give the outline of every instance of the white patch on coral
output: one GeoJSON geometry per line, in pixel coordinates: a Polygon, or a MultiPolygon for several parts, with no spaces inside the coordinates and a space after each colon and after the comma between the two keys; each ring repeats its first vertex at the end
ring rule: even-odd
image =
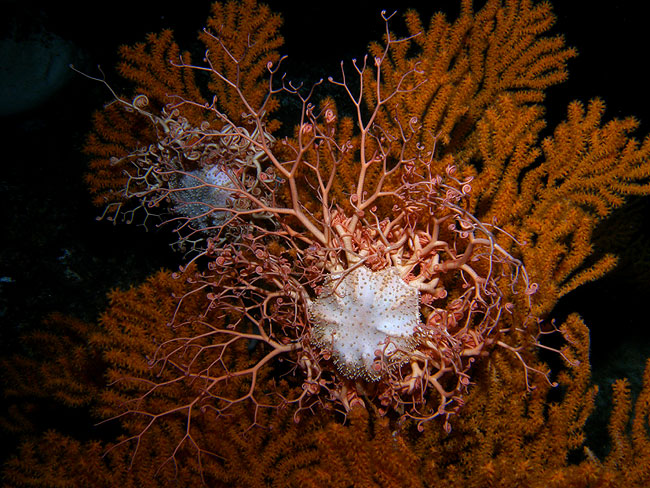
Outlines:
{"type": "Polygon", "coordinates": [[[307,304],[313,327],[313,341],[320,347],[330,350],[341,372],[346,376],[353,378],[361,376],[374,380],[378,379],[380,375],[375,368],[376,350],[382,350],[389,355],[396,351],[396,346],[402,349],[413,349],[415,328],[420,324],[419,301],[419,291],[405,282],[394,267],[375,272],[361,266],[351,272],[344,274],[342,279],[328,278],[319,297],[307,304]],[[386,339],[390,339],[390,344],[386,347],[386,339]]]}
{"type": "Polygon", "coordinates": [[[217,166],[206,169],[194,170],[184,175],[171,185],[176,190],[172,194],[172,199],[174,203],[173,211],[192,220],[194,228],[201,230],[211,229],[222,224],[232,213],[222,209],[232,208],[232,196],[235,185],[228,174],[217,166]]]}
{"type": "Polygon", "coordinates": [[[224,170],[217,166],[213,166],[205,171],[204,178],[207,184],[212,185],[211,191],[213,199],[213,205],[216,207],[228,207],[232,192],[229,190],[236,188],[228,173],[224,170]]]}

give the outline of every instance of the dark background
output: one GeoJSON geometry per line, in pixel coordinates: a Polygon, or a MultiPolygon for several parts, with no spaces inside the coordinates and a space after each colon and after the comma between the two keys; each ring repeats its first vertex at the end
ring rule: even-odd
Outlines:
{"type": "MultiPolygon", "coordinates": [[[[137,284],[160,267],[177,267],[181,259],[165,245],[173,239],[166,233],[144,232],[141,228],[95,221],[99,211],[92,206],[82,177],[88,163],[80,151],[90,127],[90,114],[111,99],[104,86],[71,72],[64,86],[36,107],[0,119],[0,354],[7,355],[19,348],[19,334],[37,327],[43,317],[54,311],[70,313],[86,320],[95,320],[107,304],[106,292],[112,288],[137,284]]],[[[601,281],[583,287],[561,301],[553,315],[559,319],[577,310],[592,328],[592,361],[595,379],[602,387],[601,401],[606,404],[608,387],[615,377],[628,376],[638,390],[645,357],[650,357],[646,308],[650,294],[650,231],[646,221],[650,207],[647,199],[634,199],[599,228],[596,237],[596,252],[617,252],[622,256],[619,268],[601,281]]],[[[602,97],[607,103],[606,119],[633,115],[641,121],[638,139],[650,131],[650,100],[647,96],[646,54],[650,45],[642,2],[628,0],[609,3],[607,8],[596,8],[588,1],[556,1],[553,8],[559,18],[553,32],[564,34],[568,45],[578,48],[579,56],[569,62],[570,80],[549,90],[546,104],[550,128],[565,116],[568,101],[602,97]]],[[[143,40],[146,33],[172,26],[182,47],[197,47],[195,38],[208,13],[210,1],[163,2],[114,0],[110,2],[1,1],[0,38],[12,33],[21,37],[44,28],[73,44],[76,64],[84,72],[97,74],[96,65],[101,65],[109,81],[121,82],[114,69],[118,46],[143,40]]],[[[379,15],[380,9],[404,11],[408,7],[416,8],[426,18],[440,9],[454,20],[460,1],[353,1],[303,2],[274,0],[267,3],[284,16],[286,69],[297,77],[337,75],[340,61],[362,56],[369,41],[381,38],[384,27],[379,15]]],[[[0,59],[1,67],[10,60],[0,59]]]]}

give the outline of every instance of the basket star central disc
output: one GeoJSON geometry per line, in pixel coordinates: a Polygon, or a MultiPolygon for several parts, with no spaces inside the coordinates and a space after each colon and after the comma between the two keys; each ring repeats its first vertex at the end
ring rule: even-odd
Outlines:
{"type": "Polygon", "coordinates": [[[307,305],[313,328],[313,342],[322,348],[330,350],[341,373],[350,378],[362,376],[372,380],[379,380],[380,374],[376,367],[376,351],[380,350],[390,357],[388,361],[389,366],[405,359],[398,350],[412,350],[415,344],[414,333],[420,322],[418,290],[404,282],[394,267],[375,272],[362,266],[344,275],[342,279],[328,277],[319,296],[307,305]]]}

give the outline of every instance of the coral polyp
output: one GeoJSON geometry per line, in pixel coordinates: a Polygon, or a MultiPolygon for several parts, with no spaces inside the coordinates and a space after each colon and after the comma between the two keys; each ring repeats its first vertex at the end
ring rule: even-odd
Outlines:
{"type": "Polygon", "coordinates": [[[308,307],[312,326],[313,340],[319,347],[330,350],[341,373],[349,378],[363,377],[378,380],[382,371],[382,357],[390,367],[406,360],[406,354],[414,348],[416,329],[420,325],[419,296],[418,290],[404,282],[395,267],[373,272],[362,265],[336,278],[330,275],[317,299],[310,301],[308,307]]]}

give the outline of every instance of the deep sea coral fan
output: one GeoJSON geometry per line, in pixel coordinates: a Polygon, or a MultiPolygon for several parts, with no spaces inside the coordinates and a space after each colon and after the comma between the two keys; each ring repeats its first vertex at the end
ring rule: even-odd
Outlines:
{"type": "MultiPolygon", "coordinates": [[[[500,244],[514,239],[493,223],[483,223],[466,209],[472,178],[458,179],[451,159],[440,174],[435,144],[423,144],[417,117],[403,123],[395,114],[391,127],[382,125],[379,114],[391,114],[390,100],[416,91],[425,81],[417,63],[404,71],[392,89],[382,85],[384,63],[405,39],[397,39],[388,29],[389,15],[382,14],[387,25],[384,50],[372,58],[352,62],[352,77],[343,66],[339,77],[328,82],[341,88],[352,107],[351,117],[340,116],[332,99],[317,108],[312,101],[316,86],[306,93],[278,76],[280,63],[267,62],[268,94],[256,107],[242,87],[239,78],[214,65],[206,52],[206,66],[188,64],[182,59],[170,61],[178,68],[205,72],[236,92],[245,111],[238,122],[214,100],[206,104],[175,94],[159,116],[148,110],[144,94],[129,102],[119,98],[116,102],[150,120],[157,142],[129,153],[111,164],[129,162],[124,197],[138,199],[142,208],[155,209],[167,204],[179,229],[189,229],[184,241],[196,238],[193,248],[201,252],[192,260],[209,268],[189,278],[195,287],[179,298],[178,313],[189,295],[206,295],[205,313],[193,320],[192,334],[182,332],[190,325],[174,316],[169,323],[180,334],[161,343],[149,359],[152,368],[173,370],[178,377],[152,384],[142,399],[181,380],[203,385],[199,394],[186,407],[189,426],[194,412],[208,408],[225,415],[232,404],[250,400],[256,408],[269,405],[259,400],[258,374],[279,357],[293,365],[284,373],[296,376],[303,389],[296,395],[277,398],[275,405],[295,404],[298,412],[332,404],[347,413],[352,406],[376,404],[384,413],[425,422],[442,415],[446,431],[452,428],[447,418],[458,410],[471,381],[471,364],[495,346],[507,347],[521,358],[525,372],[529,367],[507,337],[516,315],[520,320],[515,327],[537,339],[537,322],[530,314],[530,297],[535,291],[523,264],[500,244]],[[297,97],[301,106],[295,136],[277,141],[268,133],[267,103],[273,95],[297,97]],[[244,367],[234,369],[221,358],[239,342],[264,351],[244,367]],[[237,377],[247,378],[250,388],[240,396],[224,396],[221,386],[237,377]],[[195,125],[182,115],[184,107],[204,110],[203,121],[195,125]],[[352,190],[343,201],[339,180],[352,177],[352,190]]],[[[244,62],[219,32],[205,31],[234,66],[244,62]]],[[[135,413],[154,419],[166,413],[139,410],[135,413]]]]}
{"type": "MultiPolygon", "coordinates": [[[[188,433],[182,416],[169,416],[150,426],[146,436],[141,436],[135,458],[129,449],[111,449],[112,442],[84,441],[52,430],[34,436],[24,436],[21,447],[3,468],[6,486],[646,486],[649,484],[650,441],[647,429],[650,383],[650,366],[646,370],[643,390],[634,405],[633,414],[628,384],[624,380],[615,384],[614,408],[609,426],[613,449],[599,460],[590,449],[594,444],[585,440],[585,421],[592,411],[596,388],[590,383],[589,331],[575,314],[562,325],[567,342],[561,351],[576,365],[559,375],[561,397],[538,375],[532,378],[537,389],[527,394],[520,362],[506,349],[496,349],[489,360],[478,363],[472,376],[475,381],[464,409],[454,418],[452,433],[430,427],[421,434],[412,428],[397,432],[387,417],[357,405],[344,425],[322,410],[295,423],[291,409],[263,409],[256,413],[240,402],[217,422],[209,409],[192,417],[192,438],[213,455],[199,450],[200,455],[176,447],[178,440],[188,433]],[[264,428],[248,428],[255,417],[264,428]]],[[[173,337],[174,331],[163,325],[176,306],[172,295],[192,287],[191,284],[171,277],[169,272],[158,272],[132,290],[111,292],[111,308],[103,315],[101,323],[83,326],[74,320],[55,316],[47,325],[49,333],[38,333],[30,348],[38,354],[23,366],[7,369],[16,380],[6,393],[28,400],[32,392],[47,397],[44,407],[50,420],[58,400],[70,404],[68,393],[75,398],[74,405],[90,401],[101,418],[120,412],[133,399],[133,392],[149,388],[143,380],[166,378],[164,370],[159,378],[143,357],[155,348],[149,339],[154,332],[160,341],[173,337]],[[62,356],[79,356],[86,365],[84,371],[106,365],[92,361],[92,354],[102,350],[109,366],[109,378],[121,381],[96,396],[98,374],[78,376],[79,362],[57,361],[62,356]],[[95,398],[78,398],[80,388],[95,398]]],[[[177,382],[176,387],[159,391],[141,405],[166,411],[192,399],[201,386],[177,382]]],[[[124,415],[120,423],[122,435],[142,432],[144,419],[124,415]]],[[[223,362],[236,364],[238,356],[250,354],[245,345],[231,349],[223,356],[223,362]]],[[[201,311],[202,299],[188,299],[186,311],[190,315],[201,311]]],[[[222,391],[234,392],[242,386],[235,377],[222,391]]],[[[259,382],[273,385],[276,382],[262,370],[259,382]]],[[[20,356],[3,363],[21,366],[20,356]]],[[[32,428],[21,422],[12,427],[32,428]]],[[[75,424],[79,422],[79,410],[75,411],[75,424]]]]}
{"type": "Polygon", "coordinates": [[[148,44],[124,50],[123,74],[140,84],[132,102],[121,96],[95,118],[97,130],[87,148],[96,157],[88,182],[113,216],[156,215],[177,229],[182,247],[193,251],[192,259],[175,274],[179,283],[165,331],[138,331],[139,360],[120,349],[128,334],[102,339],[123,410],[104,414],[134,418],[127,439],[139,441],[166,419],[182,417],[185,424],[171,458],[187,443],[202,453],[211,449],[201,424],[224,418],[248,404],[258,425],[260,409],[292,406],[296,421],[309,412],[334,409],[345,415],[359,405],[388,418],[397,432],[413,418],[418,428],[437,418],[448,433],[452,417],[465,402],[477,360],[504,350],[519,362],[524,383],[531,388],[533,373],[550,382],[532,354],[543,331],[538,315],[548,312],[560,295],[612,267],[613,257],[584,267],[591,250],[588,239],[595,222],[629,194],[647,192],[649,146],[627,138],[634,123],[620,120],[601,128],[602,106],[572,106],[568,122],[538,148],[543,90],[565,76],[564,62],[573,54],[560,39],[542,36],[553,22],[548,4],[491,1],[475,14],[469,1],[462,2],[461,17],[453,26],[437,15],[426,30],[415,13],[407,14],[408,35],[402,39],[391,32],[387,13],[384,43],[371,45],[371,55],[341,66],[340,74],[306,88],[282,76],[283,59],[275,53],[277,18],[250,0],[216,5],[202,38],[208,48],[203,63],[191,63],[166,34],[150,37],[148,44]],[[273,115],[282,96],[296,101],[295,127],[281,134],[273,115]],[[205,100],[193,82],[205,75],[216,97],[205,100]],[[314,98],[327,82],[342,93],[341,100],[314,98]],[[569,160],[586,185],[578,185],[558,167],[569,160]],[[623,171],[627,185],[598,186],[597,182],[614,180],[623,171]],[[150,72],[162,73],[163,87],[145,77],[150,72]]]}

